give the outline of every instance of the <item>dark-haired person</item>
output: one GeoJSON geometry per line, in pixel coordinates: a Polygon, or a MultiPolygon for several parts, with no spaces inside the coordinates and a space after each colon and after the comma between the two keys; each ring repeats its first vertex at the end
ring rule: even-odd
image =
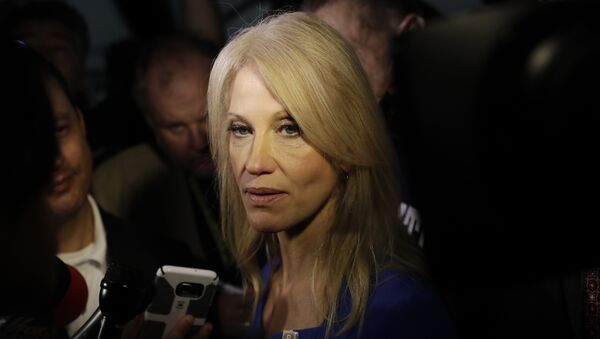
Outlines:
{"type": "Polygon", "coordinates": [[[58,255],[62,260],[78,269],[85,278],[89,292],[87,307],[83,315],[67,326],[68,334],[73,334],[85,322],[98,306],[98,297],[100,289],[100,283],[110,262],[116,262],[143,270],[147,278],[151,278],[158,267],[163,264],[188,264],[189,255],[167,241],[154,242],[151,234],[135,234],[129,225],[102,210],[89,193],[92,175],[92,163],[91,154],[86,138],[85,122],[82,114],[69,95],[68,88],[58,73],[48,68],[45,82],[54,116],[55,129],[58,145],[58,154],[55,161],[51,185],[46,197],[50,212],[53,218],[57,220],[58,239],[57,248],[58,255]]]}
{"type": "Polygon", "coordinates": [[[3,104],[3,125],[5,129],[0,135],[0,149],[5,160],[0,168],[0,265],[3,271],[0,281],[0,337],[33,333],[40,336],[54,337],[57,333],[52,323],[51,307],[54,299],[53,293],[57,282],[57,275],[54,269],[54,257],[56,245],[54,228],[48,225],[48,212],[43,195],[50,183],[54,160],[57,149],[51,107],[44,85],[38,57],[22,45],[3,37],[0,41],[0,99],[3,104]]]}
{"type": "MultiPolygon", "coordinates": [[[[55,268],[56,254],[81,271],[87,283],[88,292],[87,311],[66,328],[72,334],[98,305],[99,280],[108,262],[119,262],[142,270],[151,275],[160,264],[173,263],[187,264],[179,249],[165,244],[165,257],[158,247],[150,252],[151,239],[134,236],[125,224],[101,211],[87,193],[91,172],[91,163],[86,142],[83,118],[69,96],[66,84],[57,70],[49,63],[23,43],[0,39],[0,95],[5,107],[4,122],[8,128],[0,136],[0,145],[3,155],[10,160],[0,167],[2,184],[0,194],[0,259],[4,273],[0,282],[0,337],[21,337],[52,338],[66,335],[62,328],[65,324],[56,325],[53,310],[61,296],[57,295],[58,274],[55,268]]],[[[192,324],[182,320],[173,334],[177,337],[179,331],[186,332],[192,324]]]]}
{"type": "Polygon", "coordinates": [[[64,78],[78,106],[85,105],[85,62],[89,47],[89,34],[87,25],[84,18],[74,7],[63,1],[53,0],[49,1],[33,1],[14,8],[5,24],[8,31],[15,37],[24,41],[32,48],[53,64],[60,72],[64,78]]]}
{"type": "Polygon", "coordinates": [[[186,263],[185,253],[178,256],[181,252],[171,248],[164,257],[157,250],[168,249],[168,243],[149,251],[150,237],[144,238],[133,234],[130,227],[116,218],[102,211],[89,193],[91,181],[92,165],[91,154],[87,143],[84,118],[71,96],[66,83],[59,72],[46,62],[40,62],[44,86],[52,113],[58,151],[54,161],[51,181],[43,197],[47,208],[47,220],[52,220],[56,231],[56,252],[63,261],[77,268],[84,276],[89,293],[86,310],[82,315],[66,326],[68,333],[73,334],[89,317],[97,307],[101,280],[110,262],[117,262],[141,269],[150,279],[160,264],[181,264],[186,263]]]}
{"type": "Polygon", "coordinates": [[[98,107],[91,107],[87,92],[85,63],[90,47],[90,39],[88,27],[84,17],[75,7],[64,1],[56,0],[48,1],[34,1],[14,6],[9,12],[4,22],[5,29],[15,38],[21,39],[45,58],[60,72],[65,81],[75,103],[79,108],[87,124],[86,129],[86,137],[92,150],[94,160],[100,161],[108,154],[129,143],[131,138],[136,142],[143,136],[144,129],[134,131],[136,115],[127,111],[128,116],[123,116],[121,110],[112,109],[108,112],[98,107]],[[119,120],[112,119],[112,111],[116,111],[121,115],[119,120]]]}

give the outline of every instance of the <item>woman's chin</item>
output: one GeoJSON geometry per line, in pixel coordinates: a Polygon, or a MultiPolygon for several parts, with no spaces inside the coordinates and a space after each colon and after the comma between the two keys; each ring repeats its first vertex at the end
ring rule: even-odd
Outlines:
{"type": "Polygon", "coordinates": [[[281,224],[276,222],[273,218],[266,218],[262,217],[254,218],[251,217],[249,221],[252,228],[258,232],[263,233],[276,233],[281,231],[285,229],[281,224]]]}

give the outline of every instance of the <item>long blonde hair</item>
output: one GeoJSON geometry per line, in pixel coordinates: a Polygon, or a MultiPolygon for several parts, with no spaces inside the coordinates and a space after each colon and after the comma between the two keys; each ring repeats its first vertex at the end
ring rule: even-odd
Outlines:
{"type": "Polygon", "coordinates": [[[265,246],[270,259],[277,256],[279,250],[276,237],[255,231],[247,220],[242,200],[230,167],[228,149],[229,141],[226,120],[233,80],[242,66],[251,65],[260,74],[273,96],[299,125],[307,142],[320,151],[338,172],[338,182],[336,214],[332,227],[321,245],[313,271],[313,294],[324,319],[328,321],[327,334],[335,322],[343,323],[342,332],[362,323],[368,299],[377,271],[390,266],[413,271],[420,271],[419,251],[409,240],[398,223],[396,211],[399,205],[395,175],[394,156],[381,113],[366,76],[354,52],[338,33],[315,17],[305,13],[289,13],[269,18],[254,26],[240,32],[221,52],[215,61],[210,77],[208,92],[208,108],[211,148],[217,164],[223,233],[225,239],[244,275],[245,282],[251,284],[257,299],[264,290],[256,255],[265,246]],[[346,315],[337,315],[337,304],[344,285],[351,296],[351,312],[346,315]],[[317,279],[327,284],[315,284],[317,279]]]}

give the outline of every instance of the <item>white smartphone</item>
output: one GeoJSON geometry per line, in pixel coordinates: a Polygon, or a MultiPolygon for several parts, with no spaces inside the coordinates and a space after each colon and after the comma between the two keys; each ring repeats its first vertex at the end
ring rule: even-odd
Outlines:
{"type": "Polygon", "coordinates": [[[157,270],[155,280],[155,296],[145,312],[145,319],[140,333],[139,338],[164,338],[178,321],[179,322],[185,315],[190,314],[194,316],[194,321],[191,334],[195,333],[206,321],[206,317],[213,300],[219,281],[217,274],[213,271],[201,269],[176,266],[163,266],[157,270]]]}

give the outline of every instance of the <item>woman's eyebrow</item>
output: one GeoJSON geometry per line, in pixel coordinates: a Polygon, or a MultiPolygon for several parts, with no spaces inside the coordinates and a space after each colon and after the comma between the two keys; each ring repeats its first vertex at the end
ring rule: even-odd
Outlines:
{"type": "Polygon", "coordinates": [[[248,121],[241,115],[234,112],[227,112],[227,119],[225,120],[240,120],[246,122],[248,121]]]}

